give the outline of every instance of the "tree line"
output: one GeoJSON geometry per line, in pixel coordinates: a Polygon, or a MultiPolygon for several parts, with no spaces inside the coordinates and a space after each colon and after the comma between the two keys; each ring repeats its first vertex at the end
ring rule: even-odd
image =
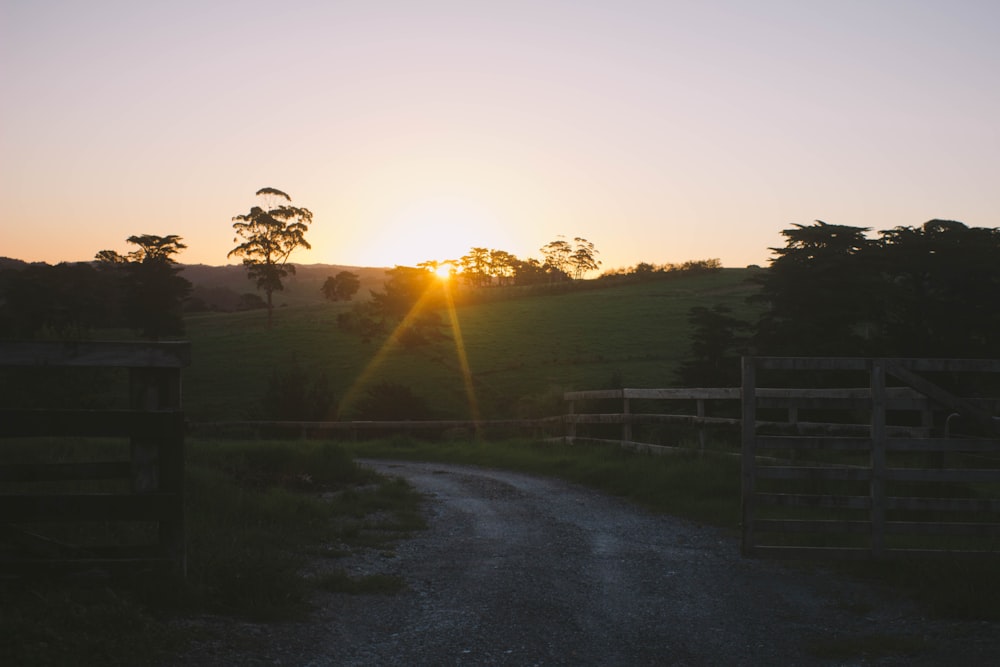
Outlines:
{"type": "Polygon", "coordinates": [[[933,219],[918,227],[903,226],[881,231],[871,239],[871,228],[829,224],[821,221],[784,230],[785,247],[771,249],[775,255],[768,270],[755,272],[750,279],[760,290],[750,300],[760,314],[754,321],[741,320],[725,307],[692,309],[689,316],[694,332],[690,359],[679,370],[677,381],[686,386],[737,386],[740,354],[784,356],[848,356],[1000,358],[1000,229],[971,227],[956,221],[933,219]]]}
{"type": "MultiPolygon", "coordinates": [[[[0,270],[0,335],[12,338],[30,338],[40,335],[56,337],[80,337],[93,328],[129,327],[141,336],[152,339],[183,334],[183,305],[193,290],[190,282],[179,275],[181,268],[174,257],[186,247],[180,236],[143,234],[126,239],[135,249],[123,254],[113,250],[100,250],[91,263],[35,264],[23,269],[0,270]]],[[[265,296],[260,305],[267,309],[267,327],[272,326],[274,292],[284,290],[284,279],[296,272],[289,260],[294,250],[312,247],[305,237],[314,218],[311,210],[293,205],[289,194],[269,186],[256,192],[259,204],[232,219],[236,245],[226,257],[241,259],[248,276],[265,296]]],[[[544,260],[521,259],[505,251],[473,247],[467,255],[447,262],[469,284],[480,288],[492,284],[531,284],[579,278],[600,266],[594,244],[578,236],[571,243],[560,237],[541,248],[544,260]]],[[[350,300],[360,287],[358,275],[344,271],[329,277],[320,290],[329,300],[350,300]]],[[[427,262],[418,267],[425,271],[444,262],[427,262]]]]}

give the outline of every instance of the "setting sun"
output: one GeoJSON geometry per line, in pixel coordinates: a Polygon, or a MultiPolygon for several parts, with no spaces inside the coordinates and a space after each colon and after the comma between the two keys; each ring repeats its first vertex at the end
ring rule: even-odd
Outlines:
{"type": "Polygon", "coordinates": [[[456,271],[456,268],[454,264],[450,262],[443,262],[435,267],[434,272],[439,279],[444,280],[449,280],[456,271]]]}

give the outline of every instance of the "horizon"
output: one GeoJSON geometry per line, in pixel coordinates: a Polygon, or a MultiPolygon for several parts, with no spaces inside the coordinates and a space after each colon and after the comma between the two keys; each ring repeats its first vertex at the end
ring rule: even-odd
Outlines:
{"type": "Polygon", "coordinates": [[[474,246],[500,249],[526,259],[560,235],[593,241],[605,269],[718,257],[725,267],[766,266],[784,228],[816,221],[880,230],[949,218],[977,228],[1000,225],[1000,201],[993,195],[1000,164],[1000,87],[985,85],[1000,72],[999,4],[982,0],[808,4],[791,0],[687,2],[671,1],[466,3],[455,0],[338,4],[294,0],[272,10],[228,2],[59,5],[0,1],[0,155],[0,254],[30,262],[87,261],[104,248],[122,251],[132,234],[179,235],[187,245],[181,263],[224,267],[233,244],[232,217],[249,211],[258,188],[277,187],[316,216],[307,236],[314,250],[295,252],[293,263],[383,268],[458,257],[474,246]],[[280,43],[280,49],[257,50],[260,43],[280,43]]]}

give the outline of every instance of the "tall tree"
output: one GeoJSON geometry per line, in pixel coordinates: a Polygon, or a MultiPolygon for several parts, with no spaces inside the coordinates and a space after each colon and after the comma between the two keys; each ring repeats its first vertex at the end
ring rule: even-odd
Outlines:
{"type": "Polygon", "coordinates": [[[499,285],[505,285],[509,283],[513,276],[515,271],[515,266],[518,258],[509,252],[501,250],[491,249],[489,252],[489,262],[491,275],[496,277],[499,285]]]}
{"type": "Polygon", "coordinates": [[[601,263],[595,256],[599,253],[593,243],[584,238],[576,237],[574,240],[575,246],[569,258],[569,264],[572,268],[574,279],[581,279],[589,271],[598,269],[601,263]]]}
{"type": "Polygon", "coordinates": [[[262,206],[255,206],[246,214],[235,216],[233,226],[237,236],[233,241],[239,243],[226,257],[241,257],[250,279],[256,280],[257,288],[265,292],[267,307],[267,327],[271,327],[273,311],[273,292],[283,290],[283,280],[287,275],[295,273],[295,266],[287,263],[292,252],[301,247],[311,248],[305,237],[314,216],[308,209],[292,206],[290,196],[279,190],[268,187],[257,191],[256,196],[262,200],[262,206]]]}
{"type": "Polygon", "coordinates": [[[767,308],[756,325],[755,346],[760,353],[790,355],[865,354],[870,351],[872,322],[877,316],[879,281],[873,267],[871,253],[874,244],[865,235],[870,229],[829,224],[818,220],[814,225],[796,225],[781,232],[786,239],[785,248],[771,248],[777,254],[769,269],[755,277],[762,290],[754,299],[765,303],[767,308]]]}
{"type": "Polygon", "coordinates": [[[712,309],[698,305],[689,310],[688,320],[692,327],[690,356],[677,370],[676,377],[681,386],[696,387],[733,387],[739,385],[741,376],[740,357],[746,350],[746,338],[743,332],[749,328],[748,324],[732,315],[731,309],[723,305],[715,305],[712,309]]]}
{"type": "Polygon", "coordinates": [[[459,261],[463,276],[468,283],[476,287],[482,287],[488,284],[490,280],[490,250],[483,247],[473,247],[465,256],[461,257],[459,261]]]}
{"type": "Polygon", "coordinates": [[[122,310],[128,325],[144,337],[154,340],[166,335],[177,335],[183,333],[183,302],[192,290],[191,283],[179,275],[181,269],[172,257],[187,247],[177,235],[160,236],[144,234],[128,237],[127,242],[138,247],[124,256],[110,250],[103,250],[97,253],[95,258],[99,267],[120,273],[122,277],[122,310]]]}
{"type": "Polygon", "coordinates": [[[570,261],[573,251],[572,245],[560,235],[557,239],[550,242],[540,248],[543,258],[543,264],[553,277],[560,274],[568,276],[571,266],[570,261]]]}
{"type": "Polygon", "coordinates": [[[932,220],[917,228],[899,227],[881,232],[878,267],[885,280],[882,303],[881,352],[893,356],[977,356],[994,357],[1000,355],[1000,252],[1000,229],[971,228],[957,221],[932,220]]]}

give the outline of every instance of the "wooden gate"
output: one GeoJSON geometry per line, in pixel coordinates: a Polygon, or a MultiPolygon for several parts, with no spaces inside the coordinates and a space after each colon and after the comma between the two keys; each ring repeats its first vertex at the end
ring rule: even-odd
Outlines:
{"type": "Polygon", "coordinates": [[[1000,420],[997,400],[985,398],[1000,385],[1000,360],[973,360],[747,357],[743,359],[742,406],[742,551],[747,556],[838,559],[890,559],[955,555],[971,556],[1000,555],[1000,420]],[[794,411],[811,426],[777,429],[760,425],[770,410],[794,411]],[[795,388],[784,399],[762,389],[779,385],[795,388]]]}
{"type": "MultiPolygon", "coordinates": [[[[28,396],[29,407],[0,406],[0,572],[115,564],[168,565],[183,576],[186,570],[183,514],[184,422],[181,410],[181,368],[190,364],[189,342],[32,342],[28,343],[0,343],[0,367],[20,369],[25,379],[73,368],[127,369],[127,408],[117,409],[87,409],[47,406],[45,396],[28,396]],[[87,450],[88,439],[118,438],[125,455],[114,460],[82,460],[72,449],[87,450]],[[54,441],[59,445],[58,454],[41,461],[34,451],[54,441]]],[[[57,390],[60,377],[44,380],[42,386],[57,390]]]]}

